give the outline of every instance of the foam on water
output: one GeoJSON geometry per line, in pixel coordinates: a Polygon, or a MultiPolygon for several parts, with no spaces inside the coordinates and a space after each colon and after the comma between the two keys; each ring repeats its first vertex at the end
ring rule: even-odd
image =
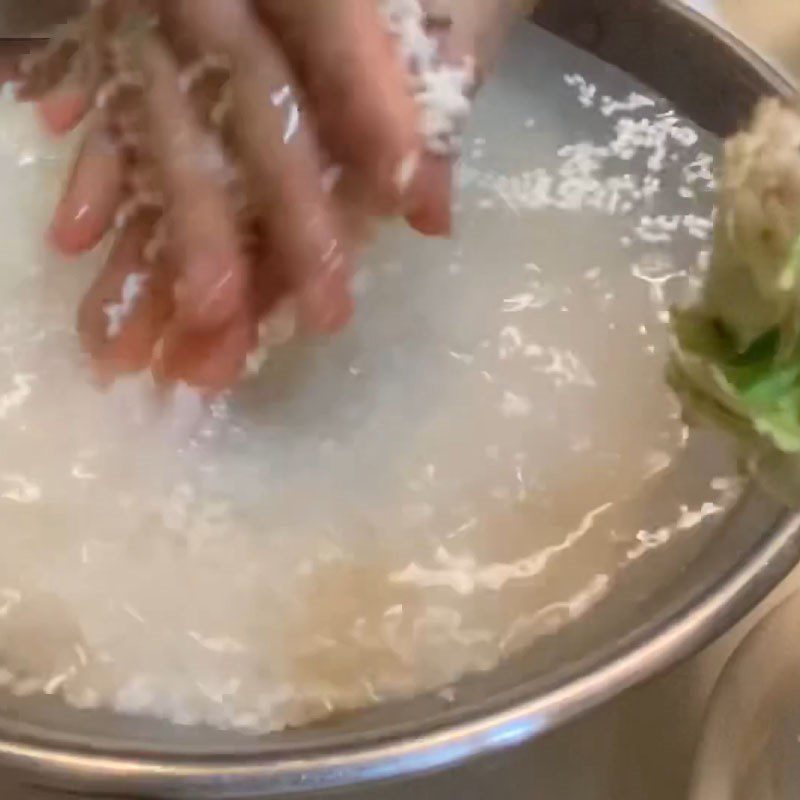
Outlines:
{"type": "MultiPolygon", "coordinates": [[[[665,547],[729,508],[737,488],[717,463],[701,474],[681,467],[690,443],[662,379],[666,339],[664,315],[669,300],[692,286],[691,266],[708,243],[714,141],[636,83],[538,32],[520,32],[477,110],[462,176],[458,237],[452,242],[424,241],[399,228],[385,231],[357,279],[360,307],[354,326],[333,341],[296,344],[270,354],[258,379],[213,406],[190,438],[161,424],[146,381],[124,381],[109,397],[88,384],[72,325],[74,309],[99,256],[67,266],[46,253],[40,237],[65,164],[65,150],[41,140],[26,109],[0,105],[0,169],[15,192],[0,193],[4,246],[0,276],[0,537],[0,681],[17,694],[57,693],[70,703],[254,731],[273,729],[390,697],[448,685],[467,671],[491,669],[505,656],[591,611],[613,588],[620,573],[646,558],[680,558],[665,547]]],[[[175,402],[191,417],[199,412],[191,396],[181,391],[175,402]]]]}

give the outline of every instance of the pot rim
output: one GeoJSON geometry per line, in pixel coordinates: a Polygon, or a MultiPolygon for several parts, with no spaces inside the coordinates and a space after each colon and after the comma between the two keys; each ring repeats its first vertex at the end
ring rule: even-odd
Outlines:
{"type": "MultiPolygon", "coordinates": [[[[634,638],[620,642],[594,669],[525,701],[513,701],[486,714],[473,710],[452,722],[422,730],[404,729],[370,738],[353,736],[338,745],[308,750],[295,757],[249,756],[237,759],[226,756],[201,758],[119,753],[62,744],[47,746],[34,740],[16,741],[0,738],[0,764],[25,775],[28,785],[81,787],[85,794],[111,792],[163,797],[215,798],[269,796],[343,787],[434,771],[522,743],[568,721],[693,654],[729,628],[757,604],[790,572],[800,558],[800,512],[782,511],[740,563],[717,579],[699,598],[691,600],[654,630],[646,627],[634,638]]],[[[743,43],[700,14],[684,6],[679,0],[659,0],[659,6],[715,39],[720,46],[733,52],[761,81],[786,98],[795,90],[786,78],[743,43]]]]}

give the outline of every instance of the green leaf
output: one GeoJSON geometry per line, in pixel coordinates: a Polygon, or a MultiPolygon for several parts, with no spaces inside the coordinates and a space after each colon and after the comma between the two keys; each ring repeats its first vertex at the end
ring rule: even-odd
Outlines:
{"type": "Polygon", "coordinates": [[[694,309],[673,309],[671,313],[671,324],[674,335],[683,349],[689,352],[717,361],[723,361],[735,355],[735,343],[720,324],[703,313],[694,309]]]}
{"type": "Polygon", "coordinates": [[[796,403],[779,404],[770,411],[758,415],[754,420],[756,430],[770,439],[780,451],[787,453],[800,453],[800,418],[798,414],[798,408],[796,403]]]}
{"type": "Polygon", "coordinates": [[[673,351],[666,378],[680,400],[687,420],[717,427],[730,433],[740,441],[745,460],[770,487],[800,502],[800,190],[800,152],[796,145],[800,131],[800,113],[775,100],[762,103],[749,130],[738,135],[726,148],[725,173],[722,178],[710,265],[700,301],[693,307],[672,314],[673,351]]]}

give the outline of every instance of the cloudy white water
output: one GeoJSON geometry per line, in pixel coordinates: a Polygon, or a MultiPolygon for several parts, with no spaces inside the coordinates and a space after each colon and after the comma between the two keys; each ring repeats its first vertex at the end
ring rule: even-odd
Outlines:
{"type": "Polygon", "coordinates": [[[0,173],[8,190],[1,192],[0,347],[0,681],[16,694],[56,693],[70,703],[258,732],[431,687],[446,687],[467,671],[489,669],[510,652],[550,636],[613,593],[619,573],[653,559],[674,563],[701,522],[722,512],[735,498],[734,484],[716,469],[688,474],[680,459],[688,440],[662,379],[667,302],[691,288],[694,265],[709,245],[712,161],[719,144],[632,81],[540,33],[521,31],[479,105],[467,142],[457,235],[452,242],[423,241],[398,228],[384,232],[357,279],[360,309],[354,326],[333,341],[293,345],[272,354],[259,379],[218,404],[193,438],[184,440],[173,424],[153,428],[141,387],[127,382],[108,397],[89,385],[73,331],[74,308],[98,258],[64,265],[40,241],[68,152],[37,135],[29,109],[0,105],[0,173]]]}

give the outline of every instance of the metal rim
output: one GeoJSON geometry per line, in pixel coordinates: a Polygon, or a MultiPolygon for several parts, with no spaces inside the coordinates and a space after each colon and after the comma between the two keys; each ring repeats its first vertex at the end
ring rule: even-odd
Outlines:
{"type": "MultiPolygon", "coordinates": [[[[116,791],[155,794],[160,797],[243,797],[285,794],[343,787],[433,771],[518,744],[569,720],[696,652],[740,619],[789,573],[800,557],[800,513],[786,512],[751,551],[745,561],[720,578],[697,603],[685,607],[653,634],[621,647],[593,672],[527,701],[417,735],[400,734],[366,746],[321,749],[308,756],[271,761],[246,760],[240,763],[210,758],[201,763],[187,759],[116,755],[65,748],[53,749],[30,742],[0,741],[0,763],[36,778],[30,781],[48,785],[79,786],[87,793],[116,791]]],[[[675,0],[661,0],[664,6],[714,35],[724,47],[734,48],[777,90],[786,95],[793,89],[784,76],[714,23],[675,0]]]]}
{"type": "Polygon", "coordinates": [[[159,797],[246,797],[329,789],[428,772],[457,764],[479,754],[486,754],[519,744],[566,721],[687,657],[737,621],[791,571],[800,553],[800,513],[787,513],[752,553],[746,563],[725,577],[688,613],[677,616],[654,637],[630,647],[592,673],[544,695],[493,714],[419,736],[404,737],[360,750],[319,752],[312,757],[273,762],[235,764],[211,761],[201,764],[177,760],[146,760],[67,751],[59,752],[28,744],[0,743],[0,758],[10,767],[38,774],[46,784],[74,785],[101,790],[114,786],[118,791],[157,792],[159,797]]]}

